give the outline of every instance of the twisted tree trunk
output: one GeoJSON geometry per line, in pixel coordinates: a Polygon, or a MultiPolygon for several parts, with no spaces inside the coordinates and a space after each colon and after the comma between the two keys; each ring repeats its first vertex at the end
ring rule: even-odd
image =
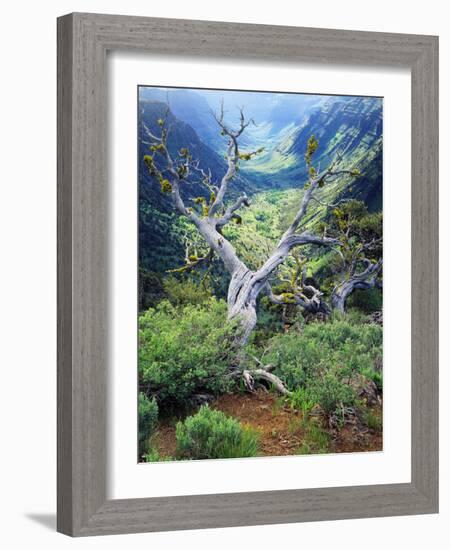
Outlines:
{"type": "Polygon", "coordinates": [[[232,276],[229,287],[227,299],[228,309],[228,319],[231,320],[237,319],[239,323],[239,327],[237,339],[240,346],[245,345],[257,322],[256,303],[258,292],[253,282],[255,273],[244,266],[237,270],[232,276]]]}
{"type": "MultiPolygon", "coordinates": [[[[230,320],[238,318],[240,327],[239,344],[245,345],[257,321],[256,304],[259,294],[265,289],[270,288],[269,279],[274,272],[286,259],[293,247],[302,245],[311,244],[326,246],[334,246],[337,240],[329,238],[320,238],[307,232],[301,234],[292,234],[284,235],[266,262],[256,271],[251,271],[242,263],[233,271],[228,293],[228,316],[230,320]]],[[[303,301],[300,305],[314,310],[317,306],[312,301],[303,301]]],[[[273,297],[271,290],[269,295],[273,297]]]]}
{"type": "Polygon", "coordinates": [[[343,281],[335,287],[332,293],[331,302],[333,308],[342,313],[345,313],[345,306],[348,298],[354,290],[361,289],[366,290],[376,287],[377,277],[382,266],[382,261],[380,260],[374,264],[370,263],[366,269],[361,273],[351,276],[343,281]]]}
{"type": "Polygon", "coordinates": [[[238,320],[238,333],[236,341],[241,347],[245,345],[257,322],[256,306],[258,297],[262,290],[266,288],[270,277],[275,271],[286,259],[293,247],[309,244],[332,246],[336,244],[336,239],[326,238],[321,238],[307,232],[299,234],[285,233],[271,255],[257,271],[251,271],[238,256],[232,244],[221,234],[220,229],[223,224],[223,218],[201,218],[191,215],[192,220],[200,233],[214,252],[221,258],[225,267],[231,276],[227,299],[229,320],[238,320]]]}

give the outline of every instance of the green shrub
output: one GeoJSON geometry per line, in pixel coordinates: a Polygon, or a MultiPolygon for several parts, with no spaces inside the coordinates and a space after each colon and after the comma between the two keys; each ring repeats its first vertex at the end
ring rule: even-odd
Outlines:
{"type": "Polygon", "coordinates": [[[322,377],[313,379],[308,387],[311,395],[327,415],[331,415],[339,410],[342,406],[346,407],[354,405],[356,399],[355,390],[342,380],[342,374],[334,371],[327,371],[322,377]]]}
{"type": "Polygon", "coordinates": [[[144,462],[164,462],[173,460],[173,458],[171,457],[166,457],[162,458],[157,450],[153,448],[150,448],[148,452],[146,452],[143,456],[144,462]]]}
{"type": "Polygon", "coordinates": [[[257,324],[251,335],[250,341],[254,347],[264,347],[268,339],[273,336],[273,334],[282,330],[283,323],[281,317],[280,310],[281,306],[271,304],[266,296],[263,296],[259,301],[258,305],[257,324]]]}
{"type": "Polygon", "coordinates": [[[156,430],[158,418],[158,406],[156,401],[154,398],[150,399],[141,391],[138,398],[139,439],[140,455],[147,450],[149,440],[156,430]]]}
{"type": "Polygon", "coordinates": [[[337,310],[333,310],[332,314],[335,318],[337,320],[345,321],[353,325],[360,325],[365,324],[370,322],[369,315],[365,313],[361,310],[355,307],[351,307],[347,309],[346,314],[343,314],[337,310]]]}
{"type": "Polygon", "coordinates": [[[307,380],[315,374],[319,369],[322,363],[323,355],[321,349],[314,340],[305,338],[302,334],[288,333],[275,336],[269,342],[270,350],[265,356],[264,363],[276,365],[274,373],[282,379],[289,389],[294,390],[299,387],[305,386],[307,380]]]}
{"type": "Polygon", "coordinates": [[[296,454],[306,455],[304,454],[322,454],[330,452],[330,434],[314,422],[312,421],[307,421],[303,423],[303,436],[301,445],[296,454]]]}
{"type": "Polygon", "coordinates": [[[382,329],[380,326],[368,324],[354,324],[345,319],[339,320],[329,323],[312,323],[306,326],[303,334],[305,338],[310,338],[314,339],[321,345],[331,348],[339,348],[344,342],[348,342],[353,345],[359,344],[367,351],[374,351],[382,346],[382,329]]]}
{"type": "Polygon", "coordinates": [[[295,389],[288,398],[291,408],[302,411],[303,416],[309,415],[308,414],[317,402],[316,396],[312,394],[308,388],[300,387],[295,389]]]}
{"type": "Polygon", "coordinates": [[[139,290],[138,294],[139,298],[139,310],[140,312],[145,310],[152,306],[164,297],[164,292],[162,278],[161,274],[150,271],[141,266],[139,269],[139,290]]]}
{"type": "Polygon", "coordinates": [[[339,372],[327,371],[321,375],[307,380],[307,387],[301,387],[296,389],[288,398],[292,408],[299,410],[306,416],[317,403],[323,410],[329,416],[344,406],[346,407],[354,405],[356,397],[354,389],[343,380],[343,375],[339,372]]]}
{"type": "Polygon", "coordinates": [[[198,284],[190,278],[178,279],[174,276],[167,276],[163,281],[164,292],[171,303],[176,306],[189,304],[194,305],[200,305],[207,301],[211,298],[211,290],[208,280],[203,284],[198,284]]]}
{"type": "Polygon", "coordinates": [[[368,410],[365,415],[365,421],[367,425],[367,427],[373,430],[378,431],[382,429],[382,416],[377,414],[374,412],[370,410],[368,410]]]}
{"type": "Polygon", "coordinates": [[[383,382],[383,377],[382,372],[376,370],[372,368],[366,368],[361,371],[361,375],[362,374],[374,382],[377,387],[378,391],[382,392],[383,382]]]}
{"type": "Polygon", "coordinates": [[[288,333],[275,336],[269,342],[269,349],[264,358],[265,363],[274,365],[274,373],[281,378],[293,394],[290,398],[291,405],[303,411],[312,408],[313,404],[319,404],[327,414],[332,414],[342,406],[352,406],[356,398],[355,391],[349,382],[354,374],[370,372],[373,380],[377,379],[376,383],[382,385],[381,375],[377,375],[374,369],[374,364],[382,354],[382,329],[379,325],[367,324],[360,325],[340,319],[335,319],[326,323],[311,323],[304,326],[301,333],[288,333]]]}
{"type": "Polygon", "coordinates": [[[140,384],[148,389],[148,393],[157,397],[160,411],[170,412],[178,408],[186,408],[190,403],[190,398],[197,393],[219,394],[230,389],[230,379],[227,375],[230,362],[234,357],[233,344],[236,326],[226,322],[227,307],[224,301],[211,298],[203,304],[195,306],[191,305],[176,308],[167,301],[163,301],[154,309],[150,309],[139,317],[139,366],[140,384]]]}
{"type": "Polygon", "coordinates": [[[258,436],[256,432],[241,425],[236,419],[226,416],[223,412],[210,409],[208,406],[202,406],[196,414],[187,418],[183,423],[179,422],[176,427],[177,457],[185,459],[206,459],[247,457],[258,456],[258,436]]]}
{"type": "Polygon", "coordinates": [[[357,308],[365,313],[369,314],[382,309],[382,294],[381,290],[377,288],[362,290],[355,290],[349,297],[347,301],[346,308],[357,308]]]}

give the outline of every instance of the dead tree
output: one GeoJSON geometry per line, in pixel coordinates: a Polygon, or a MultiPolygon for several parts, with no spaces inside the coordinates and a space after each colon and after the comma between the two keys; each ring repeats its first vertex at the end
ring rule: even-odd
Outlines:
{"type": "Polygon", "coordinates": [[[368,231],[361,228],[361,223],[371,218],[363,202],[347,200],[330,205],[333,209],[331,231],[340,241],[338,252],[340,260],[340,266],[336,271],[337,282],[334,287],[331,296],[331,307],[344,314],[347,299],[356,289],[369,290],[379,284],[382,271],[382,260],[381,256],[382,244],[382,235],[381,218],[376,218],[375,226],[368,231]]]}
{"type": "MultiPolygon", "coordinates": [[[[159,180],[162,192],[171,194],[175,209],[195,226],[213,253],[219,257],[231,277],[227,298],[229,320],[238,320],[237,346],[242,347],[246,343],[257,322],[256,303],[261,292],[267,291],[273,300],[278,300],[271,291],[269,279],[286,260],[293,249],[307,245],[334,247],[339,244],[338,239],[314,234],[301,227],[311,201],[317,190],[343,176],[357,177],[358,171],[341,168],[342,155],[338,154],[333,162],[324,170],[317,172],[312,163],[312,157],[319,144],[313,135],[309,140],[305,157],[309,175],[297,212],[290,225],[270,254],[257,270],[250,269],[238,255],[233,245],[222,233],[223,228],[238,217],[237,213],[241,208],[250,206],[250,199],[244,193],[231,203],[225,202],[230,185],[236,175],[240,161],[248,161],[263,150],[240,152],[239,139],[252,120],[246,120],[241,108],[238,128],[233,129],[224,120],[223,104],[220,112],[214,115],[222,134],[227,140],[226,156],[227,170],[218,183],[212,182],[210,173],[206,174],[192,158],[187,148],[181,149],[175,159],[169,152],[167,141],[169,130],[164,119],[158,120],[161,135],[156,135],[144,124],[144,128],[151,142],[150,153],[143,158],[151,174],[159,180]],[[202,197],[195,198],[193,207],[185,205],[181,190],[189,176],[199,172],[203,183],[209,192],[209,199],[202,197]],[[161,167],[161,158],[166,166],[161,167]]],[[[273,375],[259,368],[261,378],[268,380],[280,389],[283,384],[273,375]]],[[[304,306],[308,301],[311,307],[318,300],[317,292],[309,299],[299,295],[295,298],[304,306]]],[[[194,258],[188,259],[192,263],[196,263],[194,258]]]]}
{"type": "Polygon", "coordinates": [[[369,244],[359,246],[351,261],[345,264],[345,268],[341,281],[333,288],[331,299],[332,308],[344,314],[346,302],[351,293],[358,289],[367,290],[375,287],[378,283],[382,268],[382,260],[372,260],[362,256],[363,252],[371,245],[369,244]]]}

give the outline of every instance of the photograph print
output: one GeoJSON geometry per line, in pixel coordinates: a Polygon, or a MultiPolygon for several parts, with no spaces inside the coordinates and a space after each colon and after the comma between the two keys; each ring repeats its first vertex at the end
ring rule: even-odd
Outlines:
{"type": "Polygon", "coordinates": [[[379,97],[139,86],[137,99],[139,264],[138,345],[138,462],[147,462],[381,451],[383,447],[383,279],[383,99],[379,97]]]}

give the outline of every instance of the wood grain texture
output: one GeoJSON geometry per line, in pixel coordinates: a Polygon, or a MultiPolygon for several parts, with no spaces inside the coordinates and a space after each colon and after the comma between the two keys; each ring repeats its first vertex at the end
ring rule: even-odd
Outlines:
{"type": "Polygon", "coordinates": [[[411,330],[412,352],[412,477],[415,486],[438,506],[438,313],[439,309],[438,286],[438,75],[438,43],[436,39],[421,54],[412,67],[412,224],[411,242],[412,258],[412,289],[411,330]],[[431,290],[429,296],[424,296],[423,288],[431,290]]]}
{"type": "Polygon", "coordinates": [[[57,277],[58,281],[57,310],[58,321],[57,328],[57,391],[58,395],[57,416],[58,434],[57,457],[57,529],[69,533],[72,523],[72,505],[73,497],[71,429],[72,425],[72,386],[71,382],[72,360],[72,293],[71,289],[72,273],[72,233],[71,229],[72,209],[71,177],[72,163],[72,64],[70,54],[72,50],[72,19],[68,17],[58,20],[58,53],[57,66],[58,100],[57,110],[58,116],[57,141],[58,145],[57,164],[57,206],[58,210],[57,229],[58,238],[57,243],[57,277]]]}
{"type": "Polygon", "coordinates": [[[438,37],[334,30],[88,14],[71,14],[58,19],[58,506],[58,531],[75,536],[265,524],[395,515],[432,513],[438,510],[438,208],[438,37]],[[106,51],[124,49],[159,54],[225,57],[235,59],[272,60],[292,63],[305,62],[410,67],[412,77],[412,482],[404,484],[120,500],[106,500],[106,390],[108,367],[108,192],[106,146],[106,51]]]}

